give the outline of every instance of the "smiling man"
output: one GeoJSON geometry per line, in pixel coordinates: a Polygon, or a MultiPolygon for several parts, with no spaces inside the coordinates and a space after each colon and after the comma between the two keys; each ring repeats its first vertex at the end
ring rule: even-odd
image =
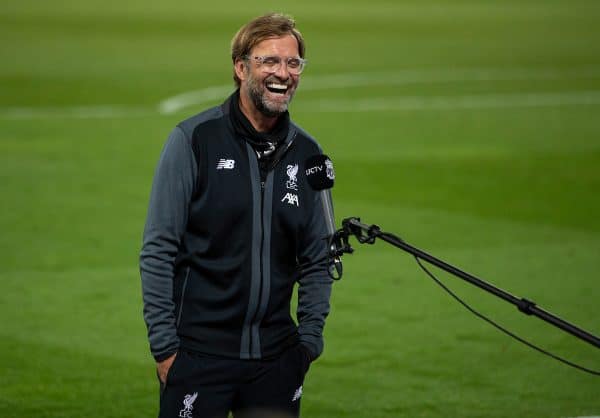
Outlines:
{"type": "Polygon", "coordinates": [[[313,139],[290,120],[288,109],[306,64],[304,40],[290,17],[279,14],[269,14],[254,19],[241,28],[232,40],[233,75],[237,89],[224,103],[179,123],[169,137],[160,157],[153,181],[140,261],[145,318],[152,353],[157,363],[157,372],[161,387],[160,417],[227,417],[231,410],[235,417],[298,417],[305,373],[323,350],[322,332],[329,309],[331,282],[329,275],[328,240],[334,229],[329,190],[319,191],[312,189],[306,177],[307,161],[322,151],[313,139]],[[290,316],[290,303],[295,282],[298,286],[297,324],[290,316]]]}
{"type": "Polygon", "coordinates": [[[305,64],[305,60],[299,56],[297,38],[292,35],[285,35],[281,37],[266,39],[257,44],[249,53],[234,58],[235,79],[240,83],[240,104],[244,113],[252,122],[257,124],[256,128],[260,130],[270,130],[277,119],[281,114],[285,113],[297,87],[300,74],[305,64]]]}

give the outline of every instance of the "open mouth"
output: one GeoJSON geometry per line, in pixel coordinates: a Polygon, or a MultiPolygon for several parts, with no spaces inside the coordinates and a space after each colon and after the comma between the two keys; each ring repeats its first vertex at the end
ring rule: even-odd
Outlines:
{"type": "Polygon", "coordinates": [[[282,95],[286,93],[289,87],[289,86],[282,84],[276,83],[270,82],[272,83],[267,83],[266,87],[270,92],[278,94],[282,94],[282,95]]]}

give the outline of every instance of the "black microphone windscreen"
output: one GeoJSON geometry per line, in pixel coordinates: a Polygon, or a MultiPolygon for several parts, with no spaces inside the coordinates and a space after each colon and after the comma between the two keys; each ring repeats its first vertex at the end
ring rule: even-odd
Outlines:
{"type": "Polygon", "coordinates": [[[311,156],[307,159],[305,165],[305,171],[307,179],[311,187],[315,190],[321,190],[333,188],[335,177],[332,161],[325,154],[311,156]]]}

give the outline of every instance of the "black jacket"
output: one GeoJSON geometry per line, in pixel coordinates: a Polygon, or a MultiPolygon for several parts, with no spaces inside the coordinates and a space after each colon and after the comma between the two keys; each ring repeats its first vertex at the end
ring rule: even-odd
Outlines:
{"type": "Polygon", "coordinates": [[[329,308],[331,281],[327,273],[327,239],[333,232],[334,224],[329,191],[318,192],[311,189],[304,174],[307,157],[322,153],[317,143],[291,121],[288,134],[274,158],[275,165],[269,169],[262,182],[256,153],[245,140],[235,135],[229,113],[229,102],[181,122],[171,134],[162,152],[154,179],[140,260],[145,319],[152,353],[158,362],[181,348],[197,352],[233,358],[256,359],[272,357],[299,340],[314,360],[323,350],[322,331],[329,308]],[[295,324],[290,315],[290,301],[295,281],[299,283],[297,316],[299,324],[295,324]]]}

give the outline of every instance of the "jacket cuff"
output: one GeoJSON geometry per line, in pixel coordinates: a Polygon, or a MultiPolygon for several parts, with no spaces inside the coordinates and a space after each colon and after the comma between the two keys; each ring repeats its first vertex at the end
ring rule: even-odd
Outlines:
{"type": "Polygon", "coordinates": [[[309,342],[300,340],[300,346],[305,355],[307,356],[309,361],[312,362],[317,359],[320,355],[322,350],[320,350],[313,344],[309,342]]]}
{"type": "Polygon", "coordinates": [[[158,363],[163,361],[175,354],[177,353],[177,350],[173,351],[171,351],[164,353],[158,354],[153,356],[156,362],[158,363]]]}

